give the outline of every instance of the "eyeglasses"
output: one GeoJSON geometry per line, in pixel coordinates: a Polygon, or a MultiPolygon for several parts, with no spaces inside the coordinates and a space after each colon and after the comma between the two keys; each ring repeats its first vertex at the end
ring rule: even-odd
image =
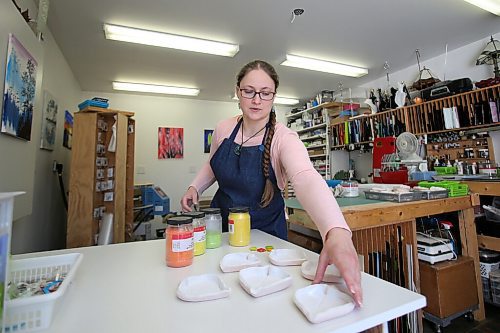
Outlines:
{"type": "Polygon", "coordinates": [[[262,91],[258,92],[252,89],[239,89],[242,97],[249,99],[253,99],[258,94],[261,100],[269,101],[273,99],[276,93],[274,92],[266,91],[262,91]]]}

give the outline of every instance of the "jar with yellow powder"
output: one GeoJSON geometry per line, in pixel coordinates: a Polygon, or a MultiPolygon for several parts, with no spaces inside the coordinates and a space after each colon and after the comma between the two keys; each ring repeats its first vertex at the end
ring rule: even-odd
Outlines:
{"type": "Polygon", "coordinates": [[[229,239],[229,244],[232,246],[245,246],[249,245],[250,241],[250,231],[251,227],[250,216],[248,207],[234,207],[229,209],[228,223],[229,239]]]}

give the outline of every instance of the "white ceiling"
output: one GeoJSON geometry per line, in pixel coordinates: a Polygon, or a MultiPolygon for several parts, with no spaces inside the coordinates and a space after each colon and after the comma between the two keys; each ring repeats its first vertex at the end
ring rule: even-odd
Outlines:
{"type": "Polygon", "coordinates": [[[484,38],[486,43],[489,35],[500,31],[500,18],[460,0],[289,0],[255,0],[249,1],[231,0],[51,0],[48,18],[48,25],[83,90],[111,92],[113,80],[195,87],[202,89],[197,99],[221,101],[230,101],[234,93],[235,77],[241,66],[254,59],[263,59],[274,65],[280,77],[279,95],[307,99],[324,89],[336,90],[340,80],[344,87],[355,87],[385,75],[384,62],[388,61],[391,73],[415,64],[415,77],[418,71],[414,49],[420,49],[421,61],[443,54],[447,42],[449,51],[484,38]],[[106,40],[103,31],[103,23],[124,25],[240,44],[240,51],[234,58],[230,58],[106,40]],[[279,66],[287,53],[351,64],[368,68],[369,74],[361,78],[353,78],[279,66]],[[293,8],[302,8],[306,11],[291,23],[293,8]]]}

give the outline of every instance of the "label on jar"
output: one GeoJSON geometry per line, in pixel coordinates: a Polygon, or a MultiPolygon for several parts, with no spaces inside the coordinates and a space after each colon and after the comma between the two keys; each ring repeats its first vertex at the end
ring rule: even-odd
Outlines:
{"type": "Polygon", "coordinates": [[[176,235],[172,235],[172,252],[181,252],[188,251],[192,250],[194,246],[194,242],[193,235],[192,233],[181,233],[183,234],[176,235]]]}
{"type": "Polygon", "coordinates": [[[206,230],[205,226],[202,226],[194,228],[194,242],[196,243],[200,242],[204,242],[206,238],[206,230]]]}
{"type": "Polygon", "coordinates": [[[228,230],[230,234],[234,234],[234,220],[228,220],[228,230]]]}

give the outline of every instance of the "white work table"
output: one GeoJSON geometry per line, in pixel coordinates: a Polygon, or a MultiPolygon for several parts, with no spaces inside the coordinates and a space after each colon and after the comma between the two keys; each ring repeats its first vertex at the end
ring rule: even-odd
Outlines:
{"type": "MultiPolygon", "coordinates": [[[[292,301],[296,290],[312,283],[301,276],[300,266],[283,267],[293,278],[293,285],[285,290],[259,298],[255,298],[246,293],[239,284],[238,273],[223,273],[218,264],[225,254],[235,252],[249,252],[249,247],[232,247],[228,245],[227,234],[223,234],[223,247],[208,250],[203,256],[195,257],[192,265],[184,268],[170,268],[165,265],[165,240],[157,240],[17,255],[13,259],[78,252],[84,255],[73,281],[53,315],[53,322],[47,331],[52,333],[105,332],[135,333],[140,332],[218,332],[247,332],[251,333],[266,332],[341,332],[350,333],[362,331],[426,306],[425,297],[362,272],[362,284],[364,296],[363,307],[355,310],[344,316],[319,324],[311,324],[292,301]],[[184,277],[212,272],[220,276],[231,289],[230,297],[206,302],[184,302],[176,297],[177,286],[184,277]]],[[[264,247],[269,244],[276,248],[301,248],[290,243],[256,230],[252,230],[250,246],[264,247]]],[[[319,255],[303,249],[309,259],[314,259],[319,255]]],[[[268,253],[260,253],[261,259],[268,264],[268,253]]]]}

